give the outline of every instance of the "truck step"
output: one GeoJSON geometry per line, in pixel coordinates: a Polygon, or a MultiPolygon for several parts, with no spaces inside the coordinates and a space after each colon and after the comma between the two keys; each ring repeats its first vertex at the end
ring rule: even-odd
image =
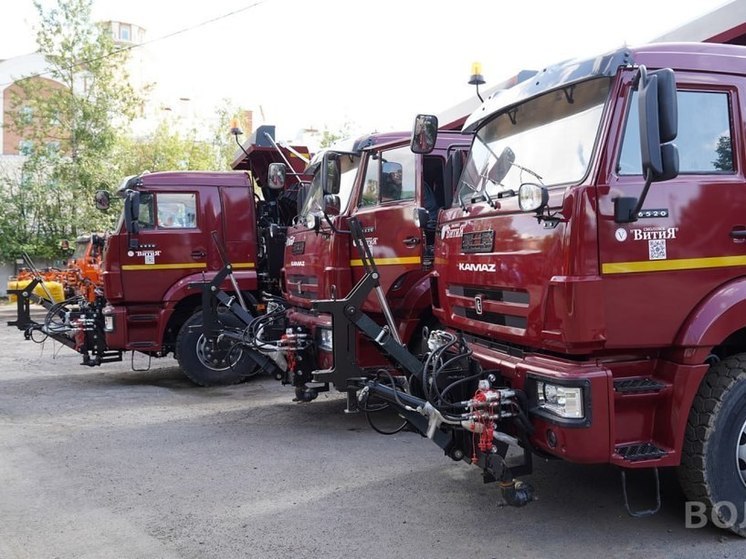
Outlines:
{"type": "Polygon", "coordinates": [[[633,443],[620,445],[615,447],[615,452],[624,460],[632,462],[647,460],[659,459],[667,455],[669,452],[661,448],[651,442],[644,442],[642,443],[633,443]]]}
{"type": "Polygon", "coordinates": [[[123,355],[122,351],[117,351],[113,350],[111,351],[107,351],[102,354],[100,362],[103,363],[119,362],[123,360],[123,355]]]}
{"type": "Polygon", "coordinates": [[[647,377],[641,378],[620,379],[614,380],[614,391],[621,394],[630,394],[657,393],[664,389],[666,385],[654,379],[647,377]]]}

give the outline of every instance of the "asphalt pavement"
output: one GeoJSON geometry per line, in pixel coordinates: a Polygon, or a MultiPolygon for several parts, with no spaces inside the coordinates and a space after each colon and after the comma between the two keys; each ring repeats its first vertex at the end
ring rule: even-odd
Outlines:
{"type": "MultiPolygon", "coordinates": [[[[536,459],[534,474],[526,479],[535,487],[538,500],[522,508],[503,507],[497,486],[483,483],[478,468],[448,459],[433,443],[409,431],[386,437],[370,429],[363,415],[344,415],[344,396],[337,393],[322,394],[316,402],[301,404],[292,402],[293,390],[266,376],[239,385],[215,388],[195,387],[181,374],[173,359],[153,360],[148,371],[131,371],[131,359],[94,368],[83,367],[74,351],[47,340],[44,345],[24,340],[21,331],[4,326],[14,309],[0,308],[0,559],[227,558],[540,558],[738,558],[746,556],[746,541],[718,528],[686,529],[684,523],[684,499],[670,470],[662,473],[662,511],[649,518],[631,518],[624,510],[619,471],[607,465],[588,466],[536,459]]],[[[649,479],[635,479],[634,501],[644,507],[652,501],[649,479]]],[[[149,361],[135,356],[134,367],[144,369],[149,361]]]]}

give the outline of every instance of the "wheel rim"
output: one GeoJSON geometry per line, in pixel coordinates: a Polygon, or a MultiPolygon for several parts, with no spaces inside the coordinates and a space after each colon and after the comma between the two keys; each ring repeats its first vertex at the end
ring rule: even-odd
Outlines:
{"type": "Polygon", "coordinates": [[[739,433],[736,448],[736,465],[742,482],[746,487],[746,422],[744,422],[739,433]]]}
{"type": "Polygon", "coordinates": [[[204,335],[200,335],[196,345],[196,354],[199,361],[206,367],[214,371],[224,371],[229,370],[236,366],[243,354],[240,348],[234,351],[232,347],[222,347],[222,345],[210,343],[204,335]]]}

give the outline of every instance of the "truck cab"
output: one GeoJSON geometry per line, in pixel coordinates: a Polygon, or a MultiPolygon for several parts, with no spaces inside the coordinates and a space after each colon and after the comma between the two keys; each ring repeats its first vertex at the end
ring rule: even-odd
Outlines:
{"type": "MultiPolygon", "coordinates": [[[[124,202],[124,212],[116,229],[108,239],[104,261],[104,291],[107,304],[103,311],[107,349],[118,351],[136,351],[159,357],[173,352],[186,376],[198,385],[215,385],[239,382],[256,371],[256,364],[244,350],[234,351],[232,344],[203,334],[203,286],[209,284],[228,266],[231,273],[219,277],[216,287],[239,301],[246,312],[254,316],[264,311],[263,294],[279,294],[284,237],[279,233],[296,216],[298,191],[305,178],[302,174],[308,152],[304,146],[281,146],[274,142],[274,127],[261,126],[253,135],[233,164],[236,171],[222,172],[193,171],[148,173],[126,179],[118,191],[124,202]],[[268,176],[269,165],[280,161],[287,162],[291,172],[287,185],[273,186],[268,176]]],[[[240,321],[222,308],[214,320],[226,327],[239,326],[240,321]]]]}
{"type": "MultiPolygon", "coordinates": [[[[435,318],[463,340],[483,369],[495,371],[503,385],[526,394],[531,447],[541,454],[583,463],[611,463],[624,469],[678,466],[685,493],[712,508],[719,501],[742,503],[746,495],[746,376],[743,365],[746,348],[745,248],[744,146],[742,126],[746,81],[742,64],[746,51],[743,47],[706,44],[659,44],[615,51],[599,57],[548,67],[535,78],[492,97],[464,123],[464,130],[476,134],[451,207],[443,212],[439,221],[433,277],[435,318]]],[[[743,534],[743,509],[715,510],[720,521],[743,534]]]]}

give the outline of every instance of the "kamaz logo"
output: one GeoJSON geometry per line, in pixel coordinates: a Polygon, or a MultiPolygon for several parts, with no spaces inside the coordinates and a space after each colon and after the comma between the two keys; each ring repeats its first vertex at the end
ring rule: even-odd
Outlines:
{"type": "Polygon", "coordinates": [[[483,313],[483,302],[482,295],[477,295],[474,299],[475,306],[475,310],[477,315],[482,315],[483,313]]]}
{"type": "Polygon", "coordinates": [[[458,270],[461,271],[491,272],[496,272],[496,264],[476,263],[467,263],[460,262],[458,265],[458,270]]]}

